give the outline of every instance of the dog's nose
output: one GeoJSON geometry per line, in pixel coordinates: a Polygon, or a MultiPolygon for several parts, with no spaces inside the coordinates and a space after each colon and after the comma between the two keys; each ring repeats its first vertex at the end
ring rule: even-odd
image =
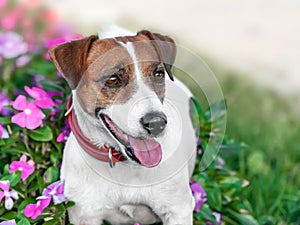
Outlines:
{"type": "Polygon", "coordinates": [[[167,118],[165,114],[161,112],[150,112],[152,113],[147,113],[146,115],[142,117],[140,121],[144,129],[150,134],[156,136],[160,134],[165,128],[167,123],[167,118]]]}

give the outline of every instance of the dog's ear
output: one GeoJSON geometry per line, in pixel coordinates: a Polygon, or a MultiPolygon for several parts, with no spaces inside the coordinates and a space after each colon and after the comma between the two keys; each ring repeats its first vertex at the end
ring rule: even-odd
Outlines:
{"type": "Polygon", "coordinates": [[[88,54],[91,47],[94,41],[98,40],[98,36],[92,34],[92,36],[79,40],[72,41],[55,47],[49,50],[49,54],[52,60],[57,68],[62,74],[67,81],[69,85],[72,89],[76,88],[82,76],[87,69],[88,66],[87,61],[88,54]]]}
{"type": "Polygon", "coordinates": [[[173,39],[167,36],[162,35],[157,33],[153,33],[149,31],[145,30],[141,30],[143,31],[138,32],[138,35],[145,35],[149,40],[153,41],[153,45],[165,67],[169,76],[172,81],[174,80],[171,70],[171,69],[176,57],[176,47],[175,43],[173,39]]]}

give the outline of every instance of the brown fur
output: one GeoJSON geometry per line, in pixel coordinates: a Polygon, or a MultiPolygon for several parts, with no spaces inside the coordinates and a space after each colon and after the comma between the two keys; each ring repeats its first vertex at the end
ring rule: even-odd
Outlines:
{"type": "Polygon", "coordinates": [[[153,79],[154,67],[152,67],[163,59],[167,66],[172,65],[175,59],[176,49],[173,40],[168,37],[157,34],[153,34],[157,43],[153,45],[153,40],[149,41],[149,38],[145,32],[140,32],[135,36],[119,37],[115,39],[106,39],[100,40],[97,36],[93,36],[61,45],[50,50],[50,55],[56,66],[67,80],[71,88],[76,90],[81,105],[90,115],[95,116],[95,108],[103,108],[113,104],[121,104],[129,100],[135,92],[137,88],[134,81],[134,76],[135,72],[132,60],[128,52],[118,41],[125,43],[129,42],[133,43],[139,66],[146,84],[153,89],[160,99],[162,100],[164,96],[164,82],[159,83],[155,83],[153,79]],[[112,88],[105,86],[105,78],[116,73],[114,72],[123,67],[122,78],[122,85],[116,88],[112,88]],[[163,41],[167,41],[166,45],[163,41]]]}

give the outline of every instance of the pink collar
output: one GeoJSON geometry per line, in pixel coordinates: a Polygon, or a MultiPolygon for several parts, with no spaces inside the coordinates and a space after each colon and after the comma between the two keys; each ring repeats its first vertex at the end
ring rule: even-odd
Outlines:
{"type": "Polygon", "coordinates": [[[73,110],[70,110],[70,109],[72,105],[72,99],[70,99],[67,104],[67,117],[71,130],[76,138],[76,139],[80,145],[88,154],[97,159],[104,162],[109,162],[110,166],[113,167],[114,163],[123,161],[127,160],[125,156],[120,152],[115,150],[114,148],[110,147],[106,144],[100,147],[99,147],[90,141],[81,131],[77,122],[76,117],[73,110]]]}

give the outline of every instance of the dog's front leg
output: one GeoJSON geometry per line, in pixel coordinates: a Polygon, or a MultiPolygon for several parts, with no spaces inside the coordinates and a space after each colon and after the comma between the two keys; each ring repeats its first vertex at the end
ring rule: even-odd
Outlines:
{"type": "Polygon", "coordinates": [[[153,209],[158,216],[159,216],[162,221],[164,225],[193,225],[193,212],[195,204],[195,202],[190,190],[191,189],[187,189],[186,191],[180,198],[176,197],[172,198],[172,196],[166,196],[166,199],[168,199],[168,202],[161,202],[161,199],[159,205],[153,209]]]}

